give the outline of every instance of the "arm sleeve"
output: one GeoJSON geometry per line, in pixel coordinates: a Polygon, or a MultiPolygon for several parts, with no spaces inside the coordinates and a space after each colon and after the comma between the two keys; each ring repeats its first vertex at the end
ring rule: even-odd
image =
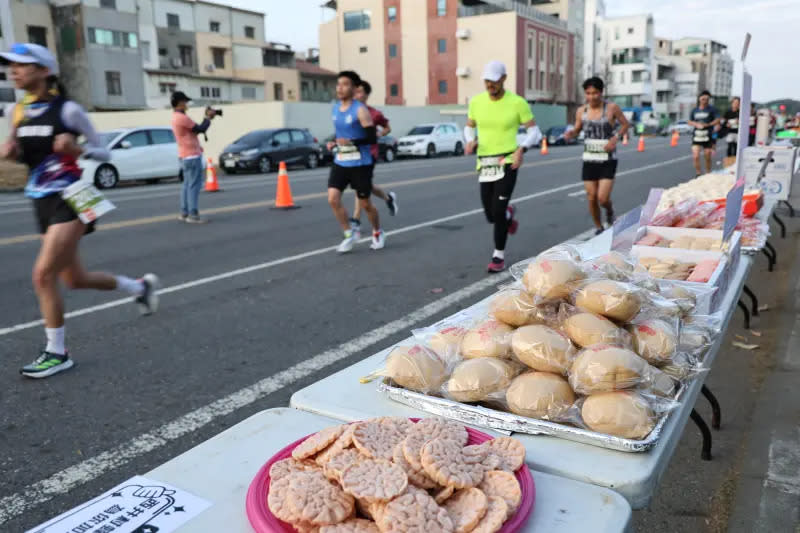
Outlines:
{"type": "Polygon", "coordinates": [[[519,96],[518,103],[518,108],[519,118],[520,124],[524,124],[532,120],[534,120],[534,116],[527,101],[520,97],[519,96]]]}
{"type": "Polygon", "coordinates": [[[85,137],[86,141],[84,152],[85,157],[101,161],[110,161],[111,155],[107,148],[101,144],[100,140],[85,110],[78,103],[71,101],[66,101],[62,108],[62,121],[66,127],[79,133],[85,137]]]}
{"type": "Polygon", "coordinates": [[[366,137],[352,140],[352,144],[356,146],[368,145],[372,145],[377,143],[377,130],[375,125],[374,125],[364,128],[366,133],[366,137]]]}
{"type": "Polygon", "coordinates": [[[206,118],[199,124],[193,124],[192,128],[191,128],[193,133],[197,134],[201,133],[205,133],[208,129],[210,125],[210,119],[206,118]]]}

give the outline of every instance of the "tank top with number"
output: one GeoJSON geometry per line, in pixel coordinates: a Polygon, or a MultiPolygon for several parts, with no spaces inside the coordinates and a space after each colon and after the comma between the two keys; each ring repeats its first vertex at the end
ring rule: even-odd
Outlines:
{"type": "Polygon", "coordinates": [[[615,151],[609,153],[604,151],[604,147],[614,134],[614,127],[607,117],[607,102],[604,100],[601,117],[597,119],[589,119],[588,114],[589,107],[587,103],[582,116],[582,128],[584,132],[584,156],[583,158],[585,162],[602,162],[615,158],[615,151]]]}
{"type": "MultiPolygon", "coordinates": [[[[355,139],[361,139],[366,138],[366,132],[358,118],[358,113],[361,108],[366,107],[362,103],[354,100],[345,112],[340,109],[341,101],[334,102],[332,116],[336,138],[355,139]]],[[[369,144],[360,146],[339,146],[334,159],[334,164],[344,167],[368,166],[373,163],[369,144]]]]}

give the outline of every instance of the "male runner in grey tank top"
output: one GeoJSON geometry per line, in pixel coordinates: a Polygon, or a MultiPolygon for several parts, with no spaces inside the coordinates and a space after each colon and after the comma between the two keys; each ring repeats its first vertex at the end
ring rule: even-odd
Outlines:
{"type": "Polygon", "coordinates": [[[605,101],[603,97],[604,83],[599,77],[593,77],[586,80],[583,84],[587,103],[577,109],[575,128],[565,133],[566,138],[576,137],[583,128],[585,133],[584,140],[583,167],[582,177],[587,195],[590,213],[597,229],[596,234],[602,233],[604,229],[601,218],[600,207],[605,209],[608,226],[612,224],[614,219],[612,203],[610,198],[617,166],[616,147],[619,140],[628,131],[629,123],[618,104],[605,101]]]}

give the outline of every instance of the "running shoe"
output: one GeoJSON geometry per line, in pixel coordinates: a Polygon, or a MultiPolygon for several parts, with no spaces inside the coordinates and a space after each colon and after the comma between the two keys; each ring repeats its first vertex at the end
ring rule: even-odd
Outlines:
{"type": "Polygon", "coordinates": [[[144,286],[144,293],[135,299],[135,303],[137,304],[142,315],[149,315],[157,311],[159,304],[159,297],[157,291],[160,285],[159,279],[155,274],[149,273],[144,275],[141,280],[144,286]]]}
{"type": "Polygon", "coordinates": [[[182,214],[180,215],[179,216],[179,220],[183,222],[187,222],[188,216],[188,214],[182,214]]]}
{"type": "Polygon", "coordinates": [[[361,225],[360,220],[354,218],[350,218],[349,220],[352,232],[353,232],[356,241],[360,240],[361,236],[361,225]]]}
{"type": "Polygon", "coordinates": [[[385,234],[381,229],[377,232],[373,232],[372,243],[370,247],[373,250],[379,250],[385,248],[385,234]]]}
{"type": "Polygon", "coordinates": [[[613,226],[614,220],[615,220],[614,213],[613,209],[606,209],[606,213],[607,223],[609,227],[613,226]]]}
{"type": "Polygon", "coordinates": [[[603,233],[606,230],[603,228],[597,228],[595,231],[595,235],[599,235],[603,233]]]}
{"type": "Polygon", "coordinates": [[[395,216],[398,212],[399,208],[397,200],[397,196],[395,192],[388,192],[386,203],[389,210],[391,216],[395,216]]]}
{"type": "Polygon", "coordinates": [[[489,264],[487,269],[489,273],[499,273],[503,271],[505,267],[504,263],[504,259],[501,259],[496,257],[492,257],[492,259],[489,264]]]}
{"type": "Polygon", "coordinates": [[[351,230],[345,234],[344,239],[337,248],[337,252],[341,254],[346,253],[351,251],[356,241],[355,233],[351,230]]]}
{"type": "Polygon", "coordinates": [[[509,205],[507,208],[508,217],[510,221],[508,229],[508,234],[513,235],[518,231],[519,223],[515,216],[516,210],[513,205],[509,205]]]}
{"type": "Polygon", "coordinates": [[[206,219],[202,218],[198,215],[189,215],[185,220],[187,223],[192,224],[205,224],[208,222],[206,219]]]}
{"type": "Polygon", "coordinates": [[[66,370],[72,367],[74,363],[70,358],[68,354],[61,355],[52,353],[43,350],[42,353],[31,363],[20,369],[20,373],[27,377],[38,379],[47,377],[66,370]]]}

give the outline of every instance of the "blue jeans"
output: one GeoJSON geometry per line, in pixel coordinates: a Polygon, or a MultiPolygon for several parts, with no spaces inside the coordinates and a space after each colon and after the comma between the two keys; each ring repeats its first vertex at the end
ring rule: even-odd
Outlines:
{"type": "Polygon", "coordinates": [[[204,168],[202,156],[194,158],[181,160],[183,172],[183,179],[181,195],[181,213],[184,215],[198,215],[198,204],[199,194],[203,185],[203,176],[204,168]]]}

